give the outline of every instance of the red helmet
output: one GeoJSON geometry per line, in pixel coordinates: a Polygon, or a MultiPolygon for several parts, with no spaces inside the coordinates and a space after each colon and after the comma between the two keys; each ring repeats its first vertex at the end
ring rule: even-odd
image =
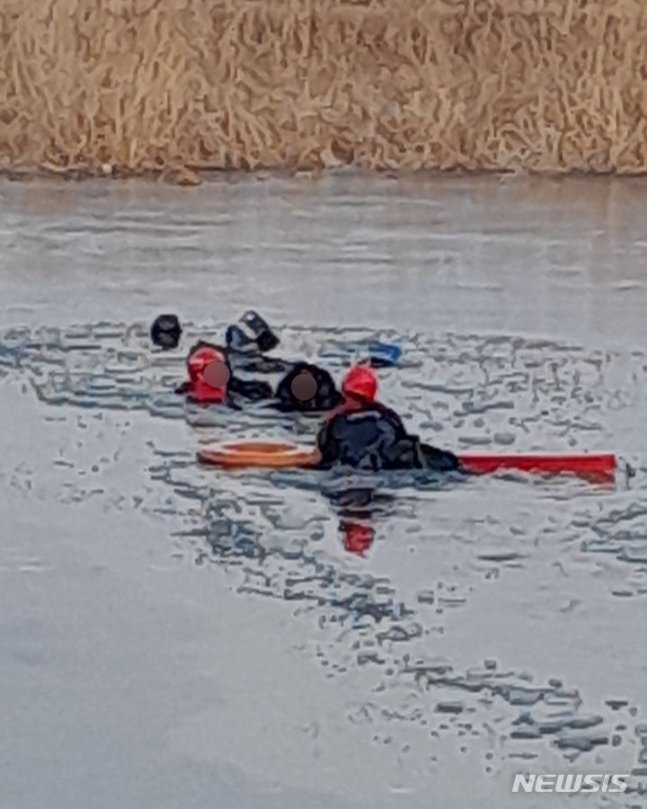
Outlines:
{"type": "Polygon", "coordinates": [[[191,353],[187,362],[190,384],[189,392],[192,398],[198,401],[210,402],[223,402],[225,397],[230,374],[227,364],[225,355],[215,347],[204,344],[191,353]]]}
{"type": "Polygon", "coordinates": [[[345,377],[342,382],[342,392],[347,397],[371,401],[375,399],[377,393],[378,385],[377,377],[373,370],[368,366],[364,365],[359,365],[351,368],[345,377]]]}
{"type": "Polygon", "coordinates": [[[223,353],[213,346],[205,345],[199,347],[189,355],[187,363],[189,375],[192,381],[196,381],[201,378],[206,367],[213,362],[226,362],[225,357],[223,353]]]}

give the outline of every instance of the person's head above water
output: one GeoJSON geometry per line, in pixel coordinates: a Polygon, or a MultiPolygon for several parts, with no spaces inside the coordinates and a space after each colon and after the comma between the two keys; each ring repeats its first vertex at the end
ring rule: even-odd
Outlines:
{"type": "Polygon", "coordinates": [[[161,314],[156,318],[151,327],[150,334],[152,342],[157,346],[163,349],[172,349],[178,346],[182,332],[180,322],[177,316],[173,314],[161,314]]]}
{"type": "Polygon", "coordinates": [[[223,402],[227,393],[227,388],[231,374],[224,354],[215,347],[207,345],[202,345],[195,349],[190,355],[187,361],[188,371],[190,382],[189,394],[197,401],[208,402],[223,402]]]}
{"type": "Polygon", "coordinates": [[[378,381],[375,373],[368,365],[358,365],[351,368],[342,381],[342,391],[345,397],[350,399],[373,402],[377,394],[378,386],[378,381]]]}

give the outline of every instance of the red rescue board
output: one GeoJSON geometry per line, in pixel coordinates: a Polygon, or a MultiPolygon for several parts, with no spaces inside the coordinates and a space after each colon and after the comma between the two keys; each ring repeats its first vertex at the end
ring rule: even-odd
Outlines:
{"type": "Polygon", "coordinates": [[[613,453],[602,453],[600,454],[464,454],[459,456],[462,465],[467,471],[478,474],[485,474],[508,470],[547,475],[568,474],[591,478],[613,479],[617,468],[617,459],[613,453]]]}

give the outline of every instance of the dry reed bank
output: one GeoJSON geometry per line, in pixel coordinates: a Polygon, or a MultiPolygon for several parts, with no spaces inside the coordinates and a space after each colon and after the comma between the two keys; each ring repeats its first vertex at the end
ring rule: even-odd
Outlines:
{"type": "Polygon", "coordinates": [[[110,167],[127,172],[192,168],[323,167],[346,163],[377,169],[506,169],[641,172],[647,170],[647,0],[0,0],[0,169],[103,172],[110,167]]]}

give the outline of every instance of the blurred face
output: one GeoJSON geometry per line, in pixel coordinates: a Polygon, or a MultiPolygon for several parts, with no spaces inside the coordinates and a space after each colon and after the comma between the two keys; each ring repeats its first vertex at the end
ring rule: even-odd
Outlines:
{"type": "Polygon", "coordinates": [[[225,389],[229,382],[230,374],[228,366],[222,353],[211,347],[201,347],[190,356],[188,362],[188,370],[191,381],[196,384],[206,385],[216,389],[225,389]]]}
{"type": "Polygon", "coordinates": [[[310,401],[315,398],[318,390],[317,382],[311,372],[304,370],[295,376],[291,384],[291,391],[293,395],[298,401],[305,402],[310,401]]]}
{"type": "Polygon", "coordinates": [[[225,362],[217,359],[208,363],[204,368],[202,377],[205,383],[214,388],[219,389],[226,388],[229,382],[230,376],[230,372],[225,362]]]}

